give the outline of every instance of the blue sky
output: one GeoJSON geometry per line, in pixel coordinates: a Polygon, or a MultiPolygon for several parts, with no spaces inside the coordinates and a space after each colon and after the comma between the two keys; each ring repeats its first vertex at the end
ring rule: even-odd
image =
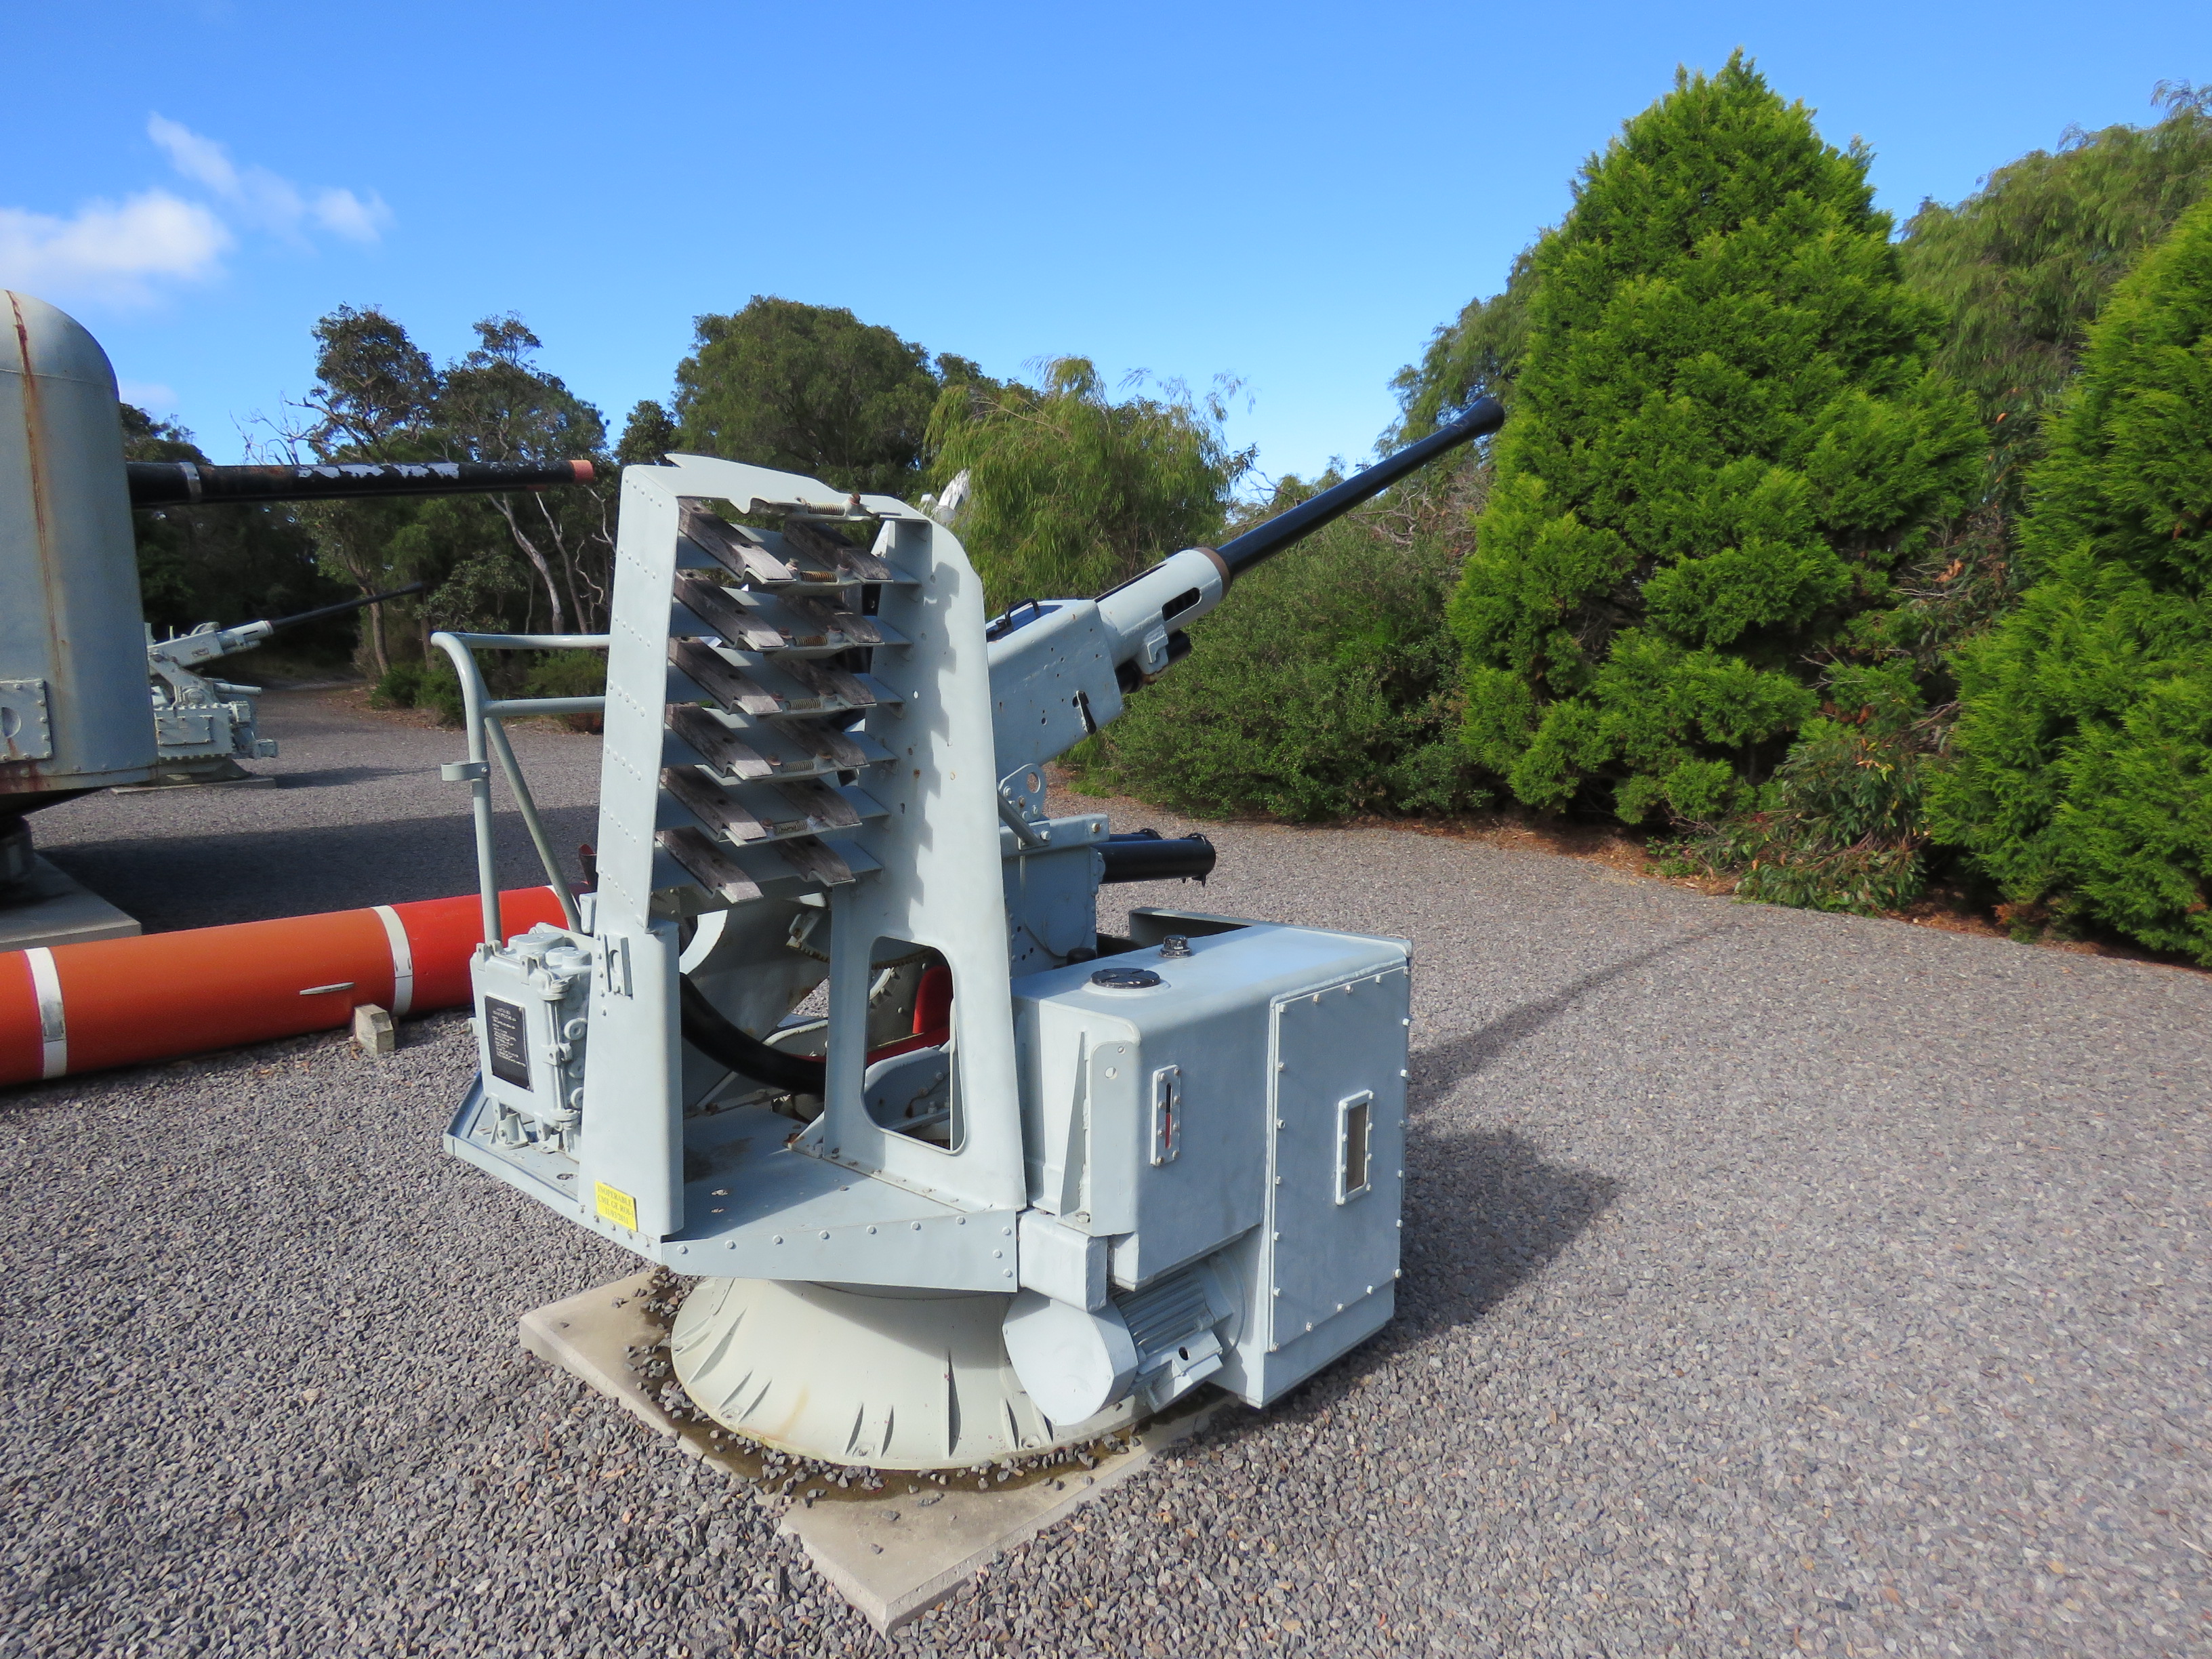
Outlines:
{"type": "Polygon", "coordinates": [[[1685,64],[1715,68],[1741,45],[1784,94],[1812,105],[1831,141],[1867,140],[1882,204],[1904,217],[1926,196],[1954,201],[1994,167],[2081,125],[2148,120],[2154,82],[2212,79],[2212,7],[2197,3],[1751,5],[748,5],[387,4],[348,8],[81,1],[13,12],[10,95],[0,104],[0,136],[16,161],[0,181],[0,280],[63,304],[102,338],[127,388],[228,460],[311,381],[311,324],[340,302],[385,306],[441,357],[466,349],[475,318],[514,311],[545,341],[542,362],[617,422],[636,398],[665,396],[697,313],[737,309],[756,292],[837,306],[1005,376],[1049,355],[1089,355],[1109,374],[1242,380],[1230,431],[1273,474],[1365,455],[1395,411],[1388,380],[1468,298],[1496,290],[1515,252],[1565,210],[1574,170],[1685,64]]]}

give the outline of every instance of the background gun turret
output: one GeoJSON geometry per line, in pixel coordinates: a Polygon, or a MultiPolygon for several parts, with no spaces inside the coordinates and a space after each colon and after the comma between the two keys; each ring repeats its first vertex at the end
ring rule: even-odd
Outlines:
{"type": "Polygon", "coordinates": [[[425,584],[418,581],[400,588],[342,602],[282,618],[258,620],[226,629],[210,622],[188,633],[158,641],[148,637],[147,660],[160,764],[155,779],[149,784],[125,786],[125,789],[260,781],[238,764],[241,760],[276,757],[276,742],[258,735],[256,698],[262,689],[204,677],[196,666],[255,647],[281,631],[423,591],[425,584]]]}
{"type": "MultiPolygon", "coordinates": [[[[159,765],[152,782],[124,786],[135,788],[256,781],[238,762],[276,756],[276,744],[256,731],[258,688],[205,678],[193,672],[194,665],[252,648],[282,630],[423,591],[419,584],[325,606],[284,618],[257,621],[224,629],[211,623],[164,641],[147,640],[147,665],[151,684],[159,765]]],[[[188,462],[126,462],[125,469],[132,507],[234,505],[538,491],[592,481],[593,465],[580,459],[548,463],[345,462],[225,466],[188,462]]]]}

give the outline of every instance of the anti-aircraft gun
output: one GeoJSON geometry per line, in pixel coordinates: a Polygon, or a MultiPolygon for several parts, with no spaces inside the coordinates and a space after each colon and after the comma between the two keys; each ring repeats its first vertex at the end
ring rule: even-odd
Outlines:
{"type": "Polygon", "coordinates": [[[486,700],[473,652],[546,647],[544,636],[437,635],[461,671],[471,756],[447,769],[475,793],[486,929],[473,966],[480,1073],[447,1134],[451,1152],[650,1261],[695,1277],[670,1339],[675,1370],[694,1403],[742,1437],[825,1461],[896,1468],[953,1468],[1081,1443],[1152,1413],[1206,1379],[1260,1407],[1380,1328],[1395,1306],[1409,1008],[1407,943],[1179,908],[1136,909],[1123,936],[1097,931],[1101,882],[1205,871],[1210,848],[1111,837],[1103,815],[1048,812],[1045,763],[1115,719],[1131,690],[1169,668],[1239,574],[1503,418],[1486,399],[1455,424],[1220,547],[1184,550],[1098,598],[1041,600],[987,621],[979,582],[951,528],[902,501],[688,454],[624,471],[611,634],[561,641],[609,649],[595,890],[575,899],[568,925],[503,938],[489,836],[491,761],[505,769],[551,877],[559,875],[500,722],[569,702],[486,700]]]}
{"type": "MultiPolygon", "coordinates": [[[[276,757],[278,745],[257,732],[258,689],[200,675],[197,665],[253,648],[282,632],[422,592],[427,585],[420,581],[289,616],[222,628],[211,622],[160,641],[147,629],[146,652],[158,756],[155,787],[270,781],[246,772],[240,761],[276,757]]],[[[550,463],[307,463],[229,466],[187,462],[128,462],[125,468],[134,508],[221,504],[240,505],[538,490],[592,480],[592,465],[581,460],[550,463]]]]}
{"type": "Polygon", "coordinates": [[[341,602],[282,618],[263,619],[227,628],[209,622],[191,631],[156,641],[148,626],[147,660],[157,744],[159,787],[185,787],[218,783],[274,781],[246,772],[239,763],[243,759],[275,757],[279,751],[276,740],[258,735],[256,702],[262,689],[211,678],[198,672],[199,665],[257,647],[281,631],[343,615],[422,591],[427,584],[416,582],[397,589],[341,602]]]}

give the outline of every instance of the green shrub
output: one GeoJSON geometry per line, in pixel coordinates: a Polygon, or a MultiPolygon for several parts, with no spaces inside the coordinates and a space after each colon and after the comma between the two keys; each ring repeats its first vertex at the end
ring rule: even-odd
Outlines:
{"type": "Polygon", "coordinates": [[[588,648],[550,652],[541,657],[530,670],[525,680],[525,696],[553,698],[593,696],[605,694],[606,653],[588,648]]]}
{"type": "Polygon", "coordinates": [[[457,674],[449,659],[441,653],[428,660],[395,662],[380,678],[369,696],[372,706],[381,708],[414,708],[432,713],[441,726],[455,726],[464,723],[465,705],[457,674]]]}
{"type": "Polygon", "coordinates": [[[2015,906],[2085,915],[2155,948],[2212,961],[2212,204],[2194,209],[2118,287],[2089,336],[2081,379],[2045,434],[2049,455],[2031,473],[2022,555],[2033,580],[2017,612],[1955,653],[1964,704],[1954,741],[1955,767],[1938,781],[1930,805],[1938,833],[1962,846],[2015,906]]]}
{"type": "Polygon", "coordinates": [[[1823,144],[1803,106],[1785,105],[1739,54],[1717,76],[1686,76],[1583,170],[1571,213],[1535,250],[1515,412],[1497,447],[1497,481],[1451,611],[1467,654],[1465,741],[1470,757],[1532,805],[1606,802],[1623,818],[1712,819],[1732,807],[1819,704],[1806,662],[1856,614],[1887,602],[1888,569],[1923,524],[1954,511],[1973,477],[1978,440],[1970,403],[1929,371],[1942,313],[1902,286],[1887,216],[1872,209],[1865,153],[1823,144]]]}
{"type": "MultiPolygon", "coordinates": [[[[525,696],[567,698],[603,696],[605,685],[606,653],[599,650],[578,649],[546,653],[530,671],[524,683],[525,696]]],[[[603,717],[596,712],[582,711],[562,717],[571,728],[581,732],[598,732],[603,729],[603,717]]]]}
{"type": "Polygon", "coordinates": [[[414,707],[421,692],[423,678],[423,665],[419,661],[394,663],[378,680],[371,692],[369,700],[372,706],[380,708],[406,708],[414,707]]]}
{"type": "Polygon", "coordinates": [[[2036,150],[1993,172],[1975,192],[1954,206],[1924,203],[1899,243],[1906,282],[1944,306],[1951,319],[1936,367],[1976,399],[1987,442],[1981,482],[1969,512],[1942,530],[1893,574],[1899,603],[1886,617],[1863,619],[1857,643],[1911,655],[1936,702],[1954,696],[1945,659],[1959,644],[2015,608],[2027,583],[2016,556],[2025,473],[2043,453],[2044,419],[2074,377],[2088,328],[2113,285],[2212,185],[2212,88],[2160,85],[2164,118],[2150,125],[2069,131],[2053,152],[2036,150]]]}
{"type": "Polygon", "coordinates": [[[1703,830],[1671,850],[1671,863],[1701,872],[1735,874],[1738,896],[1797,907],[1873,915],[1904,908],[1920,897],[1926,883],[1924,802],[1936,759],[1934,731],[1909,663],[1897,661],[1870,668],[1839,668],[1832,674],[1824,714],[1809,720],[1751,811],[1703,830]]]}
{"type": "Polygon", "coordinates": [[[2212,187],[2212,88],[2166,84],[2157,89],[2165,118],[2148,126],[2069,131],[2054,152],[2035,150],[1991,173],[1980,188],[1954,207],[1928,202],[1911,219],[1899,245],[1906,280],[1944,305],[1952,321],[1938,366],[1975,397],[1989,425],[1995,465],[2002,475],[2039,458],[2043,415],[2057,401],[2075,373],[2087,331],[2115,283],[2212,187]]]}
{"type": "MultiPolygon", "coordinates": [[[[1457,651],[1443,615],[1457,562],[1447,537],[1381,507],[1346,518],[1240,578],[1225,604],[1194,629],[1192,654],[1130,701],[1127,710],[1078,762],[1084,787],[1117,787],[1200,817],[1256,812],[1297,820],[1458,810],[1480,803],[1455,740],[1457,651]]],[[[1272,505],[1294,505],[1295,489],[1272,505]]]]}

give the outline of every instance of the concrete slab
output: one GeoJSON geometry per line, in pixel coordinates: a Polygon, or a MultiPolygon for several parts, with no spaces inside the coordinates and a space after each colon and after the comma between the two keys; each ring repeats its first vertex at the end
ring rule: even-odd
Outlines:
{"type": "Polygon", "coordinates": [[[1034,1482],[981,1490],[954,1485],[943,1487],[889,1473],[886,1491],[833,1503],[787,1510],[778,1528],[799,1540],[818,1571],[882,1633],[899,1627],[953,1593],[1000,1557],[1146,1468],[1160,1449],[1189,1435],[1235,1401],[1201,1388],[1202,1400],[1171,1408],[1133,1431],[1128,1449],[1101,1456],[1089,1471],[1062,1470],[1034,1482]]]}
{"type": "Polygon", "coordinates": [[[42,857],[33,857],[29,899],[0,908],[0,951],[15,951],[134,936],[143,932],[140,923],[114,905],[88,890],[42,857]]]}
{"type": "MultiPolygon", "coordinates": [[[[763,1491],[763,1503],[786,1503],[777,1529],[799,1541],[819,1572],[881,1632],[899,1627],[953,1593],[1005,1553],[1144,1469],[1161,1449],[1191,1434],[1237,1402],[1205,1388],[1123,1437],[1127,1448],[1098,1455],[1090,1469],[1063,1468],[1018,1474],[1004,1483],[974,1474],[937,1478],[883,1471],[880,1490],[842,1489],[818,1479],[790,1500],[763,1491]]],[[[665,1328],[651,1310],[658,1270],[647,1270],[526,1314],[520,1325],[523,1346],[612,1399],[687,1453],[752,1482],[759,1464],[743,1452],[716,1444],[707,1431],[679,1422],[659,1405],[629,1362],[632,1348],[658,1348],[665,1340],[665,1328]]]]}
{"type": "Polygon", "coordinates": [[[648,1268],[624,1279],[607,1284],[525,1314],[518,1325],[522,1346],[550,1364],[566,1370],[635,1415],[654,1431],[672,1440],[681,1438],[681,1426],[652,1398],[629,1363],[632,1346],[654,1347],[665,1340],[665,1328],[647,1308],[654,1289],[658,1270],[648,1268]]]}

